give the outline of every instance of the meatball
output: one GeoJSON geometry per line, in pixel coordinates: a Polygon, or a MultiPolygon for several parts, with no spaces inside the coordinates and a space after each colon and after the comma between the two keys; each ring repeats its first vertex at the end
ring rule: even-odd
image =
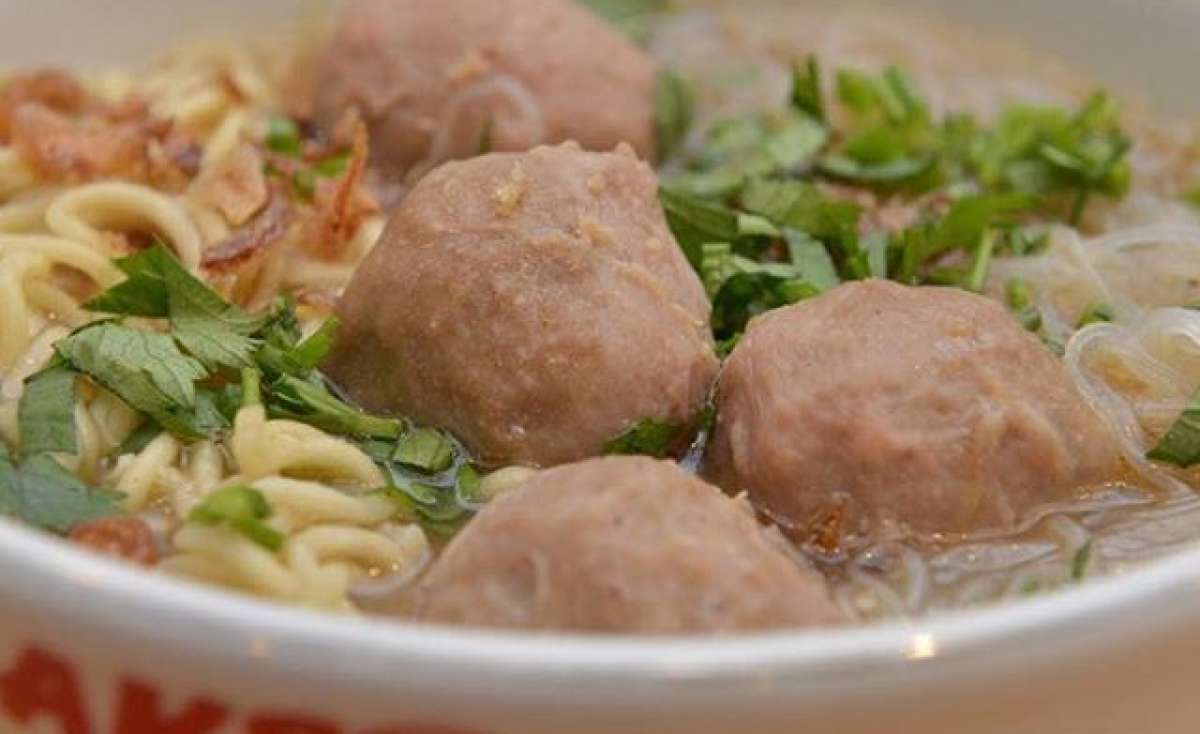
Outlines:
{"type": "Polygon", "coordinates": [[[747,491],[756,506],[792,534],[838,543],[854,536],[883,538],[1012,529],[1017,520],[1042,503],[1071,499],[1079,489],[1115,479],[1119,460],[1114,437],[1080,397],[1061,362],[994,301],[957,289],[909,287],[882,280],[843,285],[813,300],[771,312],[753,322],[726,365],[717,392],[718,419],[706,464],[706,474],[728,491],[747,491]]]}
{"type": "Polygon", "coordinates": [[[640,457],[608,457],[543,471],[483,510],[446,549],[415,591],[415,615],[424,620],[474,626],[581,631],[668,633],[792,627],[833,623],[839,616],[819,575],[803,568],[785,552],[782,536],[762,530],[748,507],[669,462],[640,457]]]}
{"type": "Polygon", "coordinates": [[[525,151],[539,144],[574,140],[590,150],[608,150],[625,141],[645,157],[653,154],[653,90],[657,71],[649,56],[573,0],[355,0],[344,10],[337,30],[319,65],[313,113],[319,124],[331,128],[347,108],[357,107],[370,127],[375,165],[393,176],[415,168],[419,174],[445,160],[474,156],[484,150],[525,151]]]}
{"type": "Polygon", "coordinates": [[[692,424],[702,409],[719,366],[708,327],[710,308],[699,280],[674,241],[657,200],[655,175],[625,147],[614,153],[588,153],[568,144],[519,154],[494,154],[443,166],[422,180],[404,199],[375,248],[353,278],[338,307],[344,325],[328,367],[330,376],[368,409],[403,415],[453,431],[486,463],[552,465],[598,455],[608,442],[644,419],[682,427],[692,424]]]}

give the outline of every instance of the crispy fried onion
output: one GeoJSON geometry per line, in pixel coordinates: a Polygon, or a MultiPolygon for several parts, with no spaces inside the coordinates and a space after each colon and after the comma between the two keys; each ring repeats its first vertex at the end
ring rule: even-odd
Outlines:
{"type": "Polygon", "coordinates": [[[308,250],[325,257],[335,257],[341,253],[365,219],[378,211],[377,203],[364,183],[369,153],[369,140],[367,127],[356,112],[352,110],[345,115],[334,130],[333,145],[340,147],[349,145],[349,158],[344,173],[335,178],[318,180],[315,190],[312,209],[304,223],[302,241],[308,250]]]}
{"type": "Polygon", "coordinates": [[[294,181],[301,173],[335,156],[343,155],[347,157],[344,170],[336,176],[314,176],[311,198],[299,212],[300,222],[299,244],[308,252],[324,259],[337,259],[364,220],[379,210],[379,205],[366,182],[369,147],[368,129],[356,110],[352,108],[344,115],[327,138],[318,130],[306,130],[302,156],[298,157],[279,154],[267,154],[269,166],[284,178],[294,181]]]}
{"type": "Polygon", "coordinates": [[[36,103],[55,111],[67,114],[78,114],[83,112],[87,99],[86,92],[73,76],[63,70],[47,68],[13,78],[5,87],[0,99],[0,143],[10,143],[13,113],[24,104],[36,103]]]}
{"type": "Polygon", "coordinates": [[[241,227],[266,207],[271,196],[270,188],[264,171],[265,159],[261,149],[248,142],[243,142],[220,162],[203,173],[196,182],[192,193],[196,201],[220,213],[231,226],[241,227]]]}
{"type": "Polygon", "coordinates": [[[0,140],[9,142],[35,174],[41,179],[55,183],[82,183],[105,179],[122,179],[149,183],[161,188],[175,190],[182,188],[197,173],[200,148],[167,121],[153,118],[145,101],[131,97],[113,105],[88,96],[76,80],[63,71],[45,70],[18,77],[9,83],[0,102],[0,140]]]}
{"type": "Polygon", "coordinates": [[[202,260],[203,267],[214,273],[229,273],[259,259],[285,237],[295,218],[295,212],[287,194],[278,187],[271,187],[268,204],[259,214],[225,240],[207,249],[202,260]]]}

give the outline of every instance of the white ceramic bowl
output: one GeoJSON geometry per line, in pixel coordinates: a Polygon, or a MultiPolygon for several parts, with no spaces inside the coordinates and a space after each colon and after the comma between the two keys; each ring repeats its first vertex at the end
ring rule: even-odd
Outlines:
{"type": "MultiPolygon", "coordinates": [[[[76,734],[524,734],[796,732],[1152,733],[1200,732],[1200,550],[1167,559],[1130,574],[1016,604],[855,629],[758,635],[718,640],[614,639],[467,632],[369,620],[344,620],[261,603],[130,570],[83,554],[53,540],[0,520],[0,731],[76,734]]],[[[962,0],[926,1],[970,20],[1022,32],[1120,85],[1137,85],[1179,110],[1200,108],[1190,93],[1200,27],[1200,4],[1178,0],[962,0]]],[[[304,3],[223,0],[194,3],[136,0],[108,3],[73,0],[0,0],[3,24],[0,64],[137,60],[173,37],[197,30],[248,25],[302,11],[304,3]]]]}

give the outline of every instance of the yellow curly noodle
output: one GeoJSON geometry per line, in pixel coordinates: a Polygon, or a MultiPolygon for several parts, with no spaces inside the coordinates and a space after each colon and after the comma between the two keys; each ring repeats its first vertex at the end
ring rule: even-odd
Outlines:
{"type": "Polygon", "coordinates": [[[186,521],[172,539],[178,553],[161,563],[170,572],[223,584],[282,601],[332,610],[352,610],[348,597],[354,580],[392,574],[410,575],[422,566],[431,552],[423,532],[416,525],[395,523],[396,507],[387,497],[365,492],[384,481],[374,463],[354,446],[302,424],[284,420],[268,420],[261,406],[247,406],[238,413],[228,446],[233,474],[213,469],[223,458],[208,441],[197,445],[190,474],[176,476],[171,472],[179,449],[172,439],[160,437],[130,462],[116,487],[143,494],[158,483],[168,489],[177,513],[187,513],[206,493],[222,486],[245,485],[263,493],[274,512],[270,524],[288,537],[280,553],[272,553],[229,530],[186,521]],[[215,477],[220,481],[205,488],[196,481],[210,481],[215,477]],[[147,473],[157,470],[158,480],[146,481],[147,473]]]}
{"type": "MultiPolygon", "coordinates": [[[[423,531],[415,524],[397,521],[395,504],[368,491],[384,483],[374,463],[354,445],[296,421],[269,420],[260,405],[242,408],[227,438],[186,443],[164,432],[139,451],[113,456],[140,423],[139,415],[110,393],[80,378],[75,413],[78,451],[61,462],[87,482],[123,492],[125,509],[146,519],[168,542],[171,550],[160,563],[162,571],[281,601],[329,610],[354,611],[354,585],[413,575],[426,561],[431,551],[423,531]],[[212,492],[229,486],[250,486],[262,492],[273,511],[268,523],[286,539],[275,553],[228,529],[187,521],[192,510],[212,492]]],[[[25,379],[50,361],[54,343],[93,318],[56,275],[70,270],[98,291],[124,279],[111,259],[122,254],[117,235],[127,232],[154,233],[169,247],[188,270],[201,276],[204,251],[232,234],[229,224],[190,190],[174,193],[116,179],[65,188],[40,184],[14,149],[0,147],[0,441],[18,447],[17,407],[25,379]]],[[[109,72],[88,80],[89,92],[114,103],[133,93],[148,99],[154,116],[172,120],[202,145],[201,174],[222,162],[245,139],[261,139],[271,116],[283,107],[282,81],[304,46],[292,45],[266,53],[239,43],[196,45],[177,51],[145,74],[109,72]]],[[[297,227],[256,267],[235,282],[214,284],[247,308],[263,308],[287,290],[338,294],[382,231],[383,219],[368,219],[336,259],[323,261],[299,245],[297,227]]],[[[315,329],[327,314],[304,306],[299,313],[305,332],[315,329]]]]}

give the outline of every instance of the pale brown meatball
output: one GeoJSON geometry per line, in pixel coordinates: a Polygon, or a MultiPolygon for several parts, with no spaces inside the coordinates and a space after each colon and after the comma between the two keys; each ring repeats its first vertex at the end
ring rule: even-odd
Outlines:
{"type": "Polygon", "coordinates": [[[540,144],[575,140],[588,149],[607,150],[624,141],[648,158],[653,152],[653,90],[656,71],[651,59],[618,32],[571,0],[355,0],[344,10],[334,36],[319,65],[313,114],[321,125],[333,126],[348,108],[358,107],[370,128],[374,162],[393,176],[415,168],[419,174],[443,161],[477,155],[482,150],[523,151],[540,144]]]}
{"type": "Polygon", "coordinates": [[[754,321],[726,365],[717,392],[718,420],[705,472],[728,491],[747,491],[759,509],[794,533],[827,535],[832,530],[880,537],[1006,529],[1040,504],[1069,499],[1081,488],[1114,479],[1119,458],[1113,437],[1080,397],[1060,361],[995,302],[958,289],[909,287],[882,280],[843,285],[810,301],[772,312],[754,321]]]}
{"type": "Polygon", "coordinates": [[[344,325],[328,368],[330,375],[369,410],[399,414],[451,430],[486,463],[552,465],[598,455],[609,441],[647,418],[679,426],[691,425],[702,408],[718,368],[708,327],[709,307],[702,286],[673,239],[656,198],[656,177],[629,152],[588,153],[566,144],[522,154],[494,154],[441,167],[420,182],[393,215],[377,247],[358,270],[338,307],[344,325]]]}
{"type": "Polygon", "coordinates": [[[640,457],[609,457],[543,471],[483,510],[449,545],[416,590],[416,615],[423,620],[473,626],[554,630],[658,633],[703,632],[806,626],[832,623],[840,618],[819,575],[803,568],[783,550],[783,538],[760,529],[750,509],[671,463],[640,457]]]}

